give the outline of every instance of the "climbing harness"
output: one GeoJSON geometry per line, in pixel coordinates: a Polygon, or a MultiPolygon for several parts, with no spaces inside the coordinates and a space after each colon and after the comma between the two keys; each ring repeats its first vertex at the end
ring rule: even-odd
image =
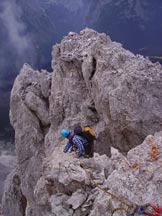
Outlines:
{"type": "Polygon", "coordinates": [[[150,204],[146,204],[142,206],[140,206],[136,209],[136,213],[140,215],[142,214],[150,216],[162,216],[162,207],[156,207],[155,205],[148,203],[150,204]],[[147,207],[148,208],[150,209],[150,206],[152,211],[151,212],[151,213],[146,211],[147,207]]]}
{"type": "Polygon", "coordinates": [[[114,212],[120,210],[120,211],[124,211],[126,212],[126,216],[134,216],[135,214],[138,215],[156,216],[162,216],[162,207],[156,207],[155,205],[151,204],[146,204],[142,206],[135,206],[134,210],[133,211],[129,211],[124,208],[117,208],[112,211],[112,216],[113,216],[114,212]],[[148,207],[151,212],[145,211],[148,209],[148,207]]]}
{"type": "Polygon", "coordinates": [[[150,212],[145,212],[144,210],[144,214],[150,216],[162,216],[162,207],[156,207],[155,205],[151,204],[146,204],[145,207],[148,208],[149,207],[150,209],[150,206],[152,210],[151,214],[150,212]]]}
{"type": "Polygon", "coordinates": [[[145,208],[142,206],[138,206],[136,205],[133,210],[133,211],[126,214],[126,216],[134,216],[135,214],[139,214],[140,215],[144,214],[144,212],[145,208]]]}

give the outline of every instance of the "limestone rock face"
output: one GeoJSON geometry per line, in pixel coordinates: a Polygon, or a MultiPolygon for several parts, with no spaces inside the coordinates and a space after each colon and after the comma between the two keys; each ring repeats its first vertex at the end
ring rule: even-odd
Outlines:
{"type": "Polygon", "coordinates": [[[48,98],[50,91],[50,82],[51,76],[46,72],[39,73],[38,71],[35,71],[29,66],[25,64],[15,82],[11,95],[11,106],[10,115],[11,123],[15,130],[15,139],[17,155],[17,169],[18,175],[20,179],[22,192],[27,201],[28,212],[32,212],[31,214],[35,215],[39,215],[35,207],[35,199],[33,193],[36,184],[38,180],[42,174],[42,161],[45,155],[44,146],[44,138],[46,130],[49,126],[49,117],[48,98]]]}
{"type": "Polygon", "coordinates": [[[101,152],[109,151],[108,145],[116,147],[121,151],[126,152],[132,147],[137,145],[143,141],[146,135],[151,134],[162,129],[161,121],[162,111],[162,103],[161,99],[162,90],[161,86],[162,74],[162,68],[160,64],[153,64],[146,58],[139,55],[135,55],[121,47],[121,44],[111,41],[109,37],[104,34],[99,34],[92,30],[87,29],[80,32],[80,35],[71,33],[62,40],[61,44],[54,46],[52,54],[52,65],[53,69],[50,102],[50,109],[52,121],[52,128],[60,128],[61,125],[71,127],[80,121],[83,124],[89,124],[93,125],[98,136],[98,141],[97,150],[101,152]]]}
{"type": "MultiPolygon", "coordinates": [[[[105,33],[100,34],[90,29],[85,29],[78,34],[70,32],[68,36],[64,37],[61,43],[54,46],[52,52],[52,73],[45,71],[35,71],[25,63],[14,83],[11,95],[11,106],[10,115],[11,123],[15,130],[15,138],[17,157],[17,176],[20,182],[18,191],[24,198],[26,207],[20,206],[19,216],[51,216],[70,215],[79,216],[110,215],[112,209],[118,207],[119,202],[98,189],[96,183],[107,190],[111,190],[130,202],[137,203],[144,202],[145,198],[149,202],[153,201],[160,204],[160,187],[161,175],[157,174],[161,158],[160,154],[161,148],[161,132],[149,139],[147,146],[147,140],[141,145],[146,136],[161,130],[162,102],[161,98],[162,92],[162,69],[159,63],[153,64],[146,58],[139,55],[135,55],[123,48],[121,44],[112,41],[105,33]],[[95,149],[96,153],[94,158],[78,160],[71,154],[64,154],[62,150],[64,142],[60,135],[60,130],[63,126],[71,129],[79,123],[83,125],[91,125],[95,131],[97,138],[95,149]],[[154,144],[158,145],[156,149],[157,157],[150,149],[154,148],[154,144]],[[129,153],[127,158],[118,152],[129,153]],[[148,197],[147,190],[151,192],[148,197]],[[142,158],[142,162],[138,162],[142,158]]],[[[21,202],[11,195],[14,184],[10,181],[13,185],[4,189],[3,208],[4,216],[18,216],[14,205],[21,202]]]]}
{"type": "MultiPolygon", "coordinates": [[[[91,216],[110,216],[113,210],[122,206],[123,208],[127,209],[127,205],[132,206],[139,205],[143,205],[147,203],[153,203],[157,205],[161,205],[162,196],[161,195],[162,190],[161,183],[162,179],[161,170],[162,155],[160,154],[162,151],[162,131],[153,136],[149,135],[141,145],[129,151],[127,157],[123,156],[117,149],[111,148],[111,158],[105,155],[100,156],[96,152],[94,158],[88,159],[83,158],[75,159],[73,153],[64,154],[61,150],[63,146],[56,147],[54,153],[44,161],[43,167],[44,175],[37,184],[34,191],[34,196],[36,197],[37,203],[42,209],[42,215],[69,216],[73,215],[82,216],[90,215],[91,216]]],[[[123,215],[124,211],[118,211],[114,214],[123,215]]]]}
{"type": "Polygon", "coordinates": [[[126,198],[132,203],[136,203],[136,204],[140,205],[144,203],[153,203],[160,206],[162,205],[162,183],[161,185],[162,179],[162,175],[161,173],[162,169],[161,165],[162,159],[161,151],[162,153],[162,132],[158,132],[153,136],[149,135],[141,145],[136,147],[137,148],[132,149],[128,152],[127,159],[122,161],[118,165],[116,171],[112,172],[107,180],[107,184],[112,190],[126,198]]]}

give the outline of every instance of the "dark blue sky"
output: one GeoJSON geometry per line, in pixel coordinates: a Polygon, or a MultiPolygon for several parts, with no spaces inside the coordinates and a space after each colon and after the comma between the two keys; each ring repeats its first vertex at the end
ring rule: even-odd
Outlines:
{"type": "Polygon", "coordinates": [[[115,40],[123,44],[124,47],[136,53],[139,53],[150,56],[155,55],[162,55],[162,0],[115,0],[44,0],[1,0],[0,5],[0,25],[1,29],[0,34],[0,116],[0,131],[8,125],[9,95],[14,80],[24,62],[31,64],[33,68],[38,69],[43,68],[50,71],[51,53],[52,45],[61,41],[62,37],[68,34],[69,31],[73,31],[78,32],[86,27],[94,28],[95,30],[109,34],[112,40],[115,40]]]}

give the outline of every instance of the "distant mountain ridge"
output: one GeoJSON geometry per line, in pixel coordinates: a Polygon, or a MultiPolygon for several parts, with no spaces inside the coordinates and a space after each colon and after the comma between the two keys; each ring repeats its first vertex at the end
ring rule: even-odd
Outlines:
{"type": "Polygon", "coordinates": [[[161,22],[162,16],[162,3],[160,0],[154,1],[127,0],[112,1],[104,0],[104,6],[102,7],[102,3],[98,3],[98,7],[92,6],[97,9],[92,13],[89,12],[89,20],[94,20],[93,25],[94,28],[101,32],[103,31],[107,33],[114,39],[120,42],[127,48],[137,53],[140,52],[140,48],[146,47],[142,53],[147,55],[149,50],[151,52],[151,48],[158,49],[162,42],[161,33],[162,35],[162,26],[161,22]]]}

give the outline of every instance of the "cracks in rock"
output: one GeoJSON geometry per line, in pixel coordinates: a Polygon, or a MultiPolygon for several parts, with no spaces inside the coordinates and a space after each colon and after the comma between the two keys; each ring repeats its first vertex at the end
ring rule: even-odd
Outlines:
{"type": "Polygon", "coordinates": [[[47,125],[43,125],[41,121],[38,119],[39,121],[40,128],[42,132],[43,136],[44,138],[48,132],[50,127],[50,123],[47,125]]]}
{"type": "Polygon", "coordinates": [[[89,109],[95,114],[97,114],[98,113],[95,107],[95,106],[94,102],[91,106],[88,106],[88,110],[89,109]]]}
{"type": "Polygon", "coordinates": [[[25,214],[27,205],[27,201],[26,197],[22,194],[22,196],[21,200],[20,200],[23,211],[23,216],[27,215],[25,214]]]}
{"type": "Polygon", "coordinates": [[[28,157],[20,161],[19,160],[19,164],[24,164],[24,162],[28,161],[31,157],[29,155],[28,157]]]}
{"type": "Polygon", "coordinates": [[[23,216],[25,216],[26,209],[27,205],[27,200],[25,196],[23,194],[21,188],[21,181],[19,175],[16,174],[13,178],[13,183],[15,186],[13,189],[16,197],[20,197],[20,203],[22,211],[23,216]]]}
{"type": "Polygon", "coordinates": [[[49,98],[47,98],[42,95],[41,96],[40,98],[44,101],[48,108],[49,110],[49,98]]]}
{"type": "Polygon", "coordinates": [[[92,80],[93,77],[96,71],[97,62],[95,58],[93,56],[92,62],[92,66],[93,68],[91,74],[89,78],[89,81],[92,80]]]}
{"type": "MultiPolygon", "coordinates": [[[[39,122],[40,128],[44,137],[45,137],[46,133],[47,134],[50,127],[50,121],[49,124],[45,125],[43,124],[41,120],[38,116],[37,112],[29,107],[25,102],[24,104],[27,108],[32,114],[33,115],[37,118],[38,122],[39,122]]],[[[49,102],[48,98],[46,98],[42,96],[41,99],[44,100],[49,110],[49,102]]]]}
{"type": "Polygon", "coordinates": [[[93,101],[89,106],[86,107],[90,110],[90,113],[94,113],[88,117],[92,120],[92,121],[96,123],[99,122],[99,115],[96,109],[95,104],[93,101]]]}
{"type": "MultiPolygon", "coordinates": [[[[21,87],[20,92],[20,94],[22,101],[25,101],[26,95],[31,92],[37,97],[41,99],[45,103],[49,110],[49,98],[50,94],[47,96],[44,95],[41,89],[41,84],[38,82],[28,82],[30,83],[26,83],[21,87]]],[[[49,88],[51,91],[51,86],[52,84],[50,79],[50,81],[49,88]]]]}

